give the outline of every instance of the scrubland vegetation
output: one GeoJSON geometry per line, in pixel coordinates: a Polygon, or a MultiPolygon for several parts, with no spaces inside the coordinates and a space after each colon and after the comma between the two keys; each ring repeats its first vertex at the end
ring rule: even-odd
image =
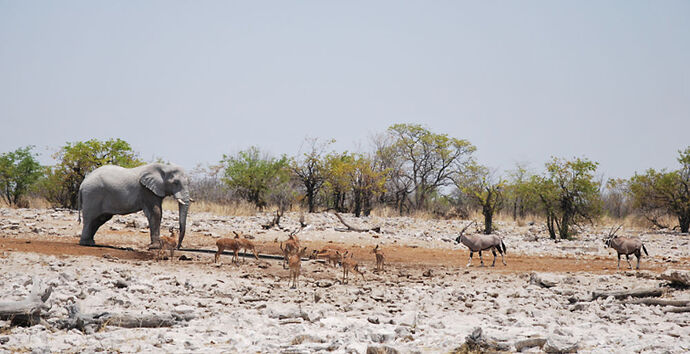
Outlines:
{"type": "MultiPolygon", "coordinates": [[[[235,154],[225,155],[217,164],[201,165],[188,172],[196,209],[221,214],[250,215],[265,209],[350,212],[356,216],[381,215],[411,215],[430,218],[480,218],[484,220],[484,233],[492,233],[495,218],[509,218],[521,223],[533,221],[545,222],[551,238],[568,238],[575,235],[581,225],[598,221],[632,224],[688,231],[690,224],[690,146],[678,152],[678,168],[670,171],[649,169],[630,178],[601,181],[597,174],[598,163],[583,157],[553,157],[540,172],[519,164],[502,175],[484,165],[474,157],[476,149],[469,141],[434,132],[415,124],[396,124],[372,139],[370,152],[358,153],[331,150],[333,141],[314,138],[305,139],[306,151],[297,156],[271,156],[254,145],[235,154]]],[[[31,145],[0,154],[0,190],[3,204],[15,207],[46,207],[77,208],[77,191],[86,174],[105,164],[133,167],[145,163],[126,141],[117,138],[105,141],[93,140],[79,142],[68,142],[54,153],[55,165],[41,166],[31,145]]]]}

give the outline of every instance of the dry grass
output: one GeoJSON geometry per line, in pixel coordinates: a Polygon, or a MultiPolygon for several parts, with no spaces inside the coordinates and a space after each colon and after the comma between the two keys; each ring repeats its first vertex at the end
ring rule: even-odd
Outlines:
{"type": "Polygon", "coordinates": [[[378,217],[382,218],[395,217],[399,216],[399,214],[398,210],[387,206],[382,206],[384,207],[379,207],[375,208],[371,211],[370,216],[378,217]]]}
{"type": "MultiPolygon", "coordinates": [[[[193,202],[190,209],[190,212],[207,212],[215,215],[234,216],[251,216],[255,215],[260,211],[253,205],[246,202],[240,202],[229,204],[222,204],[204,201],[200,201],[196,202],[193,202]]],[[[165,198],[163,204],[163,210],[178,211],[178,204],[173,198],[165,198]]]]}
{"type": "Polygon", "coordinates": [[[43,209],[48,209],[54,206],[50,203],[46,199],[38,197],[22,197],[18,206],[11,206],[6,203],[4,199],[0,199],[0,207],[7,208],[22,208],[43,209]]]}
{"type": "MultiPolygon", "coordinates": [[[[599,221],[600,224],[610,226],[623,225],[624,228],[651,229],[657,228],[648,220],[642,216],[633,214],[632,214],[622,218],[614,218],[607,216],[602,217],[599,221]]],[[[667,226],[671,229],[679,225],[676,217],[671,215],[664,215],[657,220],[662,224],[667,226]]]]}

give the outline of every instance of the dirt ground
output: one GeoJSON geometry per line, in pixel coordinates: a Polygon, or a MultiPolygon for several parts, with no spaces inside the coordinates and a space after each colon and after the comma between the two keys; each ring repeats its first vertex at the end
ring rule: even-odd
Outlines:
{"type": "MultiPolygon", "coordinates": [[[[487,270],[505,273],[544,272],[569,272],[612,273],[617,271],[616,266],[615,253],[608,257],[576,257],[572,256],[560,257],[545,255],[528,255],[508,253],[505,258],[508,266],[503,266],[499,255],[494,268],[489,267],[494,257],[489,251],[483,253],[487,270]]],[[[0,253],[5,251],[30,252],[50,255],[112,257],[133,260],[153,260],[154,253],[148,251],[123,249],[128,245],[112,245],[121,248],[99,247],[86,247],[78,245],[77,240],[68,241],[63,238],[52,240],[37,240],[29,235],[23,235],[17,238],[0,238],[0,253]]],[[[422,268],[464,268],[469,256],[469,252],[462,250],[434,249],[411,246],[389,246],[384,249],[387,263],[399,267],[422,268]]],[[[349,249],[355,254],[355,259],[372,268],[374,264],[374,256],[368,248],[334,243],[329,243],[349,249]]],[[[256,242],[260,254],[281,255],[278,242],[256,242]]],[[[206,263],[206,259],[211,262],[214,254],[191,251],[180,251],[175,254],[186,254],[193,260],[189,263],[206,263]],[[197,253],[199,257],[191,257],[197,253]]],[[[658,273],[662,272],[667,266],[644,256],[641,269],[658,273]]],[[[326,242],[303,242],[309,251],[323,247],[326,242]]],[[[473,267],[479,267],[479,256],[474,254],[473,267]]],[[[627,264],[623,258],[620,270],[627,270],[627,264]]],[[[688,258],[683,258],[681,263],[687,264],[688,258]]],[[[636,259],[632,257],[631,262],[635,265],[636,259]]],[[[223,258],[224,262],[229,263],[229,259],[223,258]]]]}

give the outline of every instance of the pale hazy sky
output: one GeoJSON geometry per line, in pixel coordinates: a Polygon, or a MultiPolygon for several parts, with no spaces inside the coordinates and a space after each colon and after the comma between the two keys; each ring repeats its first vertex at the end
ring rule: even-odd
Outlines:
{"type": "Polygon", "coordinates": [[[0,153],[35,144],[47,164],[51,153],[68,141],[123,138],[148,161],[157,156],[191,169],[198,163],[217,163],[222,157],[254,145],[272,153],[295,155],[306,136],[337,139],[336,150],[370,150],[370,138],[395,123],[421,123],[432,131],[466,139],[477,146],[477,159],[491,167],[509,169],[517,162],[527,162],[538,172],[549,157],[585,157],[598,162],[605,177],[626,177],[649,168],[677,168],[677,150],[690,146],[690,1],[222,1],[0,1],[0,153]]]}

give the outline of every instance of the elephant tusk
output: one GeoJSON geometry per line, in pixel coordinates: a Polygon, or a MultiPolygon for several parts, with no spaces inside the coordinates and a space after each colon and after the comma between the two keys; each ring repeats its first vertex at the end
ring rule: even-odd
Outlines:
{"type": "Polygon", "coordinates": [[[182,199],[178,198],[177,200],[179,204],[183,205],[187,205],[182,199]]]}
{"type": "Polygon", "coordinates": [[[194,202],[196,201],[192,198],[189,198],[189,202],[194,202]]]}

